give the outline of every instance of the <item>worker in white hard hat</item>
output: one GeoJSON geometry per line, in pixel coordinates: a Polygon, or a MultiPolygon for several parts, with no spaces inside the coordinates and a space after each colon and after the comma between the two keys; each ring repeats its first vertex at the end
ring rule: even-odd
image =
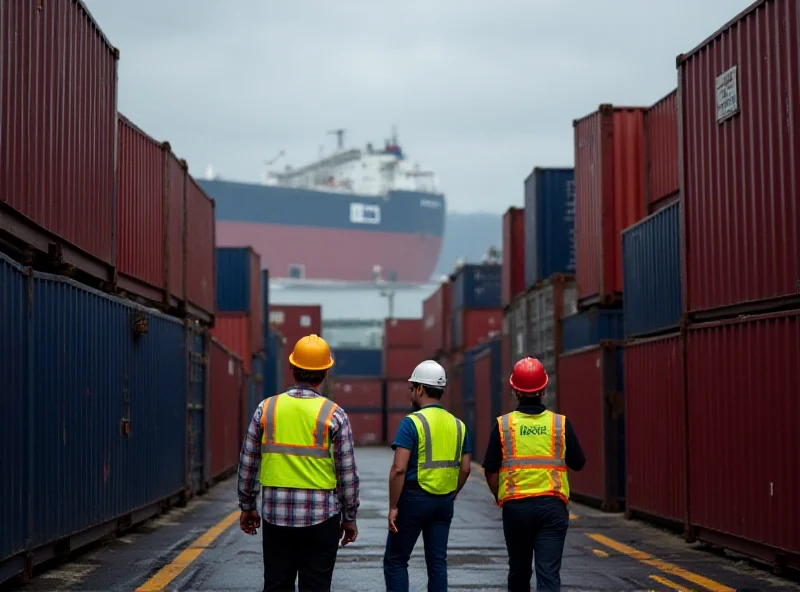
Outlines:
{"type": "Polygon", "coordinates": [[[441,365],[430,359],[417,365],[409,379],[413,413],[403,418],[393,442],[394,458],[389,477],[389,495],[388,534],[384,558],[384,574],[387,592],[404,592],[409,590],[408,562],[419,535],[423,534],[429,591],[447,591],[447,548],[455,498],[469,477],[472,451],[465,424],[443,408],[441,401],[446,385],[446,374],[441,365]]]}

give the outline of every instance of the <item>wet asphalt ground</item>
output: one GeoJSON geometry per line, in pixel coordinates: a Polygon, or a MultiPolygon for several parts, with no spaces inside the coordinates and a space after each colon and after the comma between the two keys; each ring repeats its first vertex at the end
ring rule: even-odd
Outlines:
{"type": "MultiPolygon", "coordinates": [[[[235,476],[217,485],[209,493],[190,502],[186,508],[173,510],[131,532],[73,558],[71,562],[52,567],[16,589],[32,592],[57,590],[106,591],[160,590],[193,591],[253,591],[262,589],[261,538],[244,535],[238,528],[235,476]]],[[[713,590],[799,590],[799,586],[743,561],[719,556],[687,544],[677,536],[625,518],[619,514],[607,514],[573,503],[571,525],[564,554],[562,573],[562,590],[713,590]]],[[[474,471],[457,501],[449,548],[449,581],[451,590],[506,590],[507,560],[500,515],[479,470],[474,471]]],[[[358,517],[359,533],[358,542],[339,551],[333,583],[333,591],[371,592],[383,590],[382,557],[387,534],[388,471],[392,451],[384,448],[361,448],[356,452],[361,480],[361,506],[358,517]]],[[[411,590],[427,590],[421,537],[409,567],[411,590]]]]}

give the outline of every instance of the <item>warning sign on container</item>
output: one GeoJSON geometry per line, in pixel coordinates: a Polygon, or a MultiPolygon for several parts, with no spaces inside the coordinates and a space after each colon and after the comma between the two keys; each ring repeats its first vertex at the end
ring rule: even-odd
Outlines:
{"type": "Polygon", "coordinates": [[[738,67],[734,66],[716,77],[716,117],[718,124],[730,118],[739,113],[738,88],[738,67]]]}

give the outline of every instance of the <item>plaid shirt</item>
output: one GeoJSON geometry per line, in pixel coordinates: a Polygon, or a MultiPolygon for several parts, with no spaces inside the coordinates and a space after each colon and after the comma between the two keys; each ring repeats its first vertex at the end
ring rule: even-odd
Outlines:
{"type": "MultiPolygon", "coordinates": [[[[271,487],[262,488],[261,516],[265,521],[279,526],[306,527],[320,523],[340,513],[344,521],[355,521],[359,504],[359,477],[355,461],[353,437],[348,417],[342,407],[337,407],[332,416],[330,431],[337,482],[336,491],[312,490],[271,487]]],[[[256,500],[260,486],[258,477],[261,463],[262,426],[261,419],[265,404],[263,401],[256,409],[241,450],[238,473],[238,493],[240,508],[244,511],[256,510],[256,500]]],[[[286,392],[293,397],[310,398],[322,396],[311,387],[293,387],[286,392]]]]}

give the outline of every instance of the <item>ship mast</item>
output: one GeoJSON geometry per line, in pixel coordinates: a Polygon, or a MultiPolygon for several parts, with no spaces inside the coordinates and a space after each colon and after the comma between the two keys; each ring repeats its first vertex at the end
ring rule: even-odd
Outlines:
{"type": "Polygon", "coordinates": [[[342,128],[337,129],[328,131],[328,134],[335,135],[337,136],[337,150],[342,151],[344,148],[344,135],[346,130],[342,128]]]}

